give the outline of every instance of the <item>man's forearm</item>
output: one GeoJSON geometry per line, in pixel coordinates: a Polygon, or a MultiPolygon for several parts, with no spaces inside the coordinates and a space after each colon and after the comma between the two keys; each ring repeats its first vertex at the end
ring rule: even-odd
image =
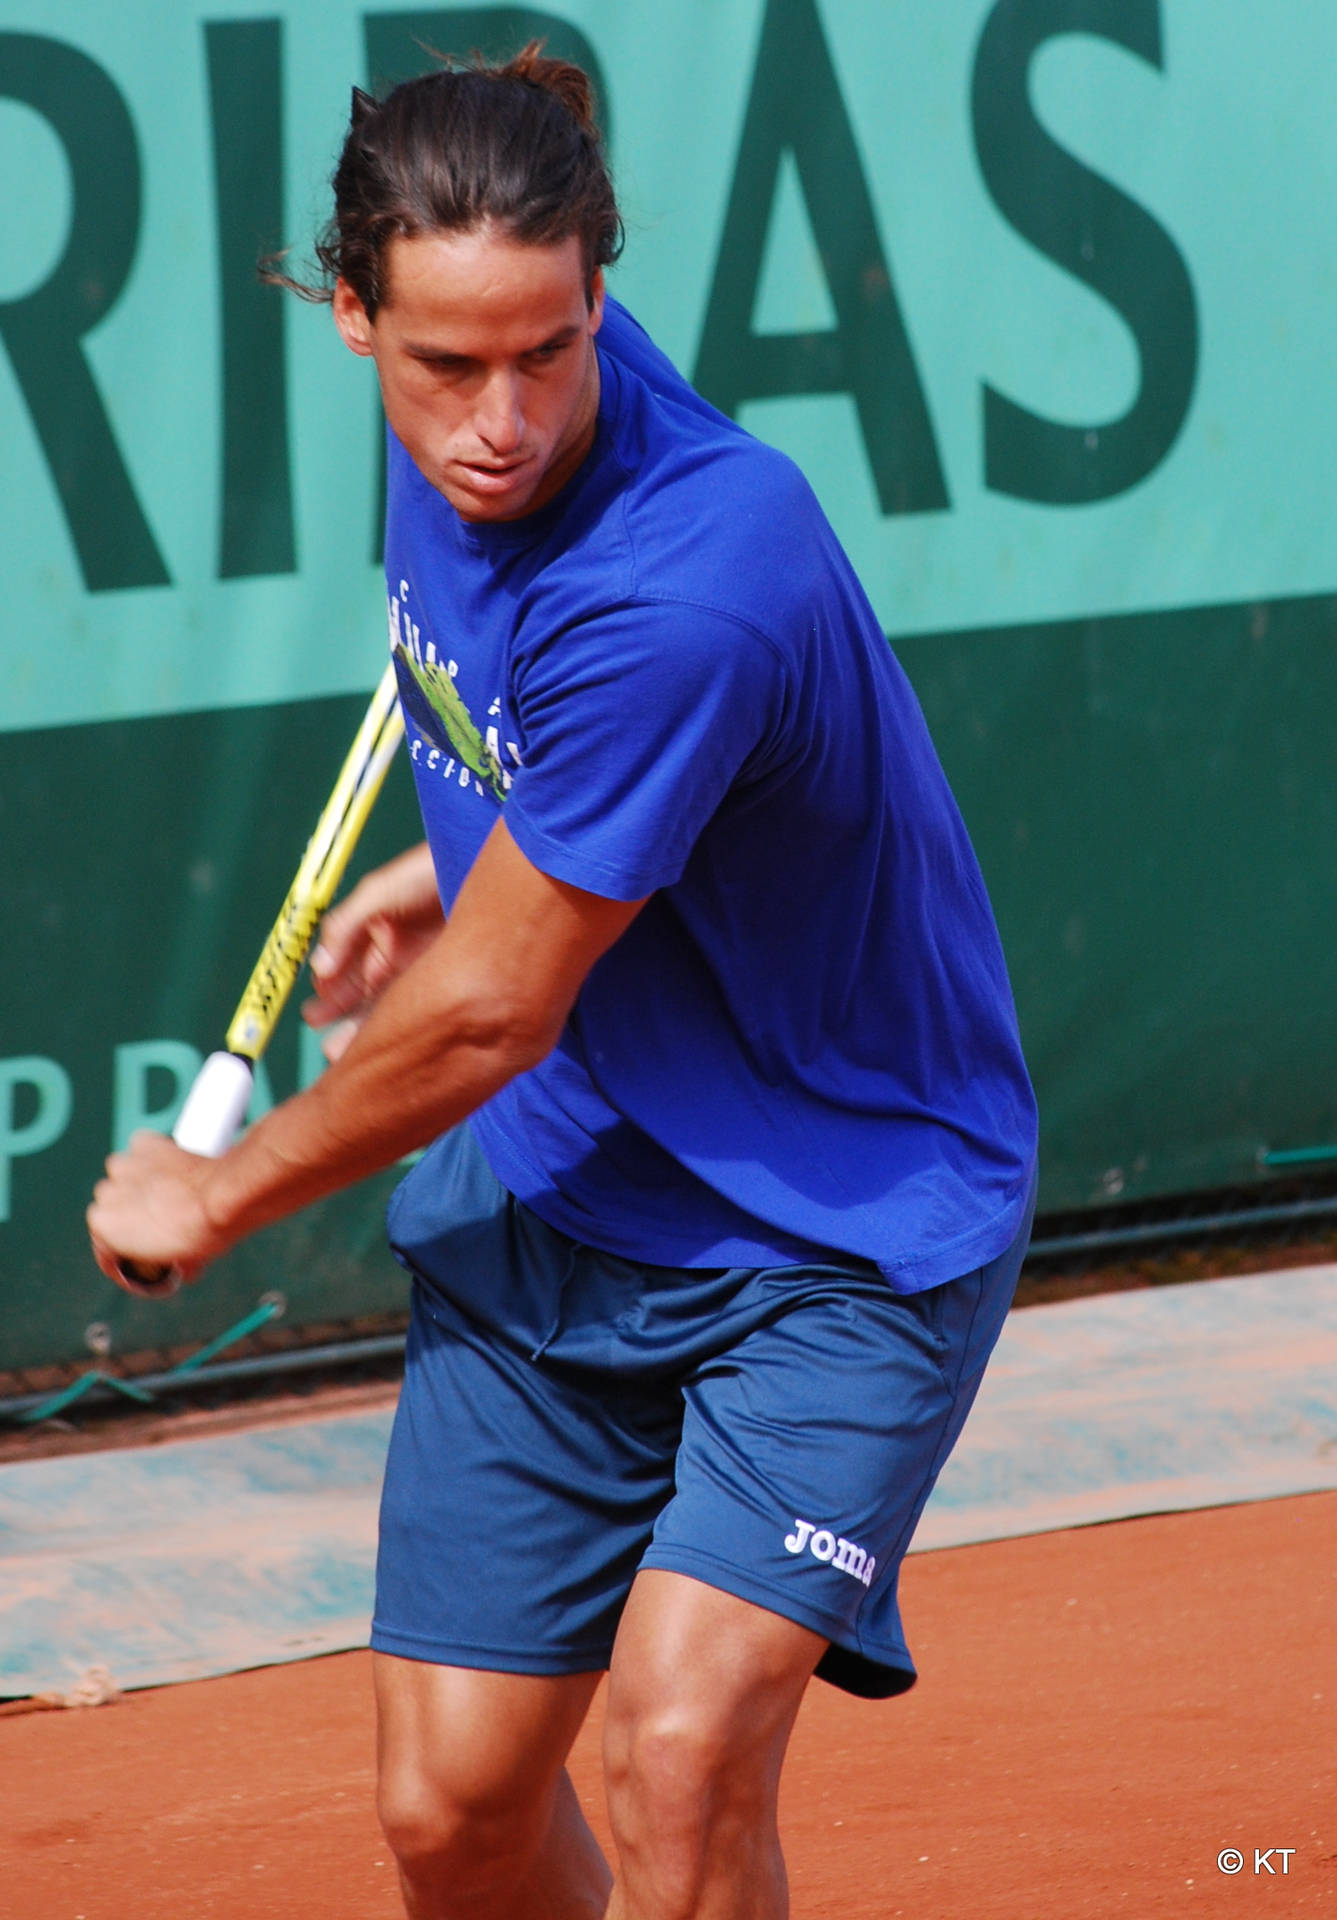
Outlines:
{"type": "Polygon", "coordinates": [[[201,1194],[208,1217],[225,1245],[398,1160],[460,1121],[548,1051],[561,1025],[538,1034],[520,1011],[487,994],[483,983],[452,975],[448,955],[433,952],[391,986],[344,1053],[312,1086],[270,1112],[210,1169],[201,1194]]]}
{"type": "MultiPolygon", "coordinates": [[[[540,1061],[555,1044],[586,974],[643,904],[603,899],[552,879],[530,864],[498,821],[461,887],[448,922],[433,935],[426,921],[411,938],[418,955],[383,989],[363,976],[356,993],[373,986],[379,997],[347,1047],[318,1082],[263,1118],[219,1160],[197,1158],[156,1134],[137,1135],[124,1151],[111,1155],[87,1216],[98,1262],[114,1276],[117,1257],[178,1266],[192,1274],[246,1235],[401,1158],[470,1114],[511,1079],[540,1061]]],[[[366,916],[352,915],[355,941],[366,916]]]]}

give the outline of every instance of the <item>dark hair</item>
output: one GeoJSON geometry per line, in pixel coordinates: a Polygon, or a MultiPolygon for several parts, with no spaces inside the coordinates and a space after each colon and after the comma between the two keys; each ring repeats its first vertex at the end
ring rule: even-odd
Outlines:
{"type": "Polygon", "coordinates": [[[386,297],[385,252],[391,238],[443,231],[467,232],[492,222],[518,241],[541,246],[580,236],[587,279],[619,255],[624,234],[594,115],[592,90],[587,74],[571,63],[543,57],[541,41],[533,41],[505,65],[449,66],[398,85],[380,102],[355,87],[348,133],[333,180],[335,210],[314,251],[326,278],[319,286],[304,285],[265,262],[262,276],[313,300],[329,300],[336,277],[348,281],[371,319],[386,297]]]}

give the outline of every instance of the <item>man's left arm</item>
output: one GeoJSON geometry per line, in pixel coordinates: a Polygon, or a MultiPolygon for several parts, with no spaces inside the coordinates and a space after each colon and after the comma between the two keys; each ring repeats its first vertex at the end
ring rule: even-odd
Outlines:
{"type": "Polygon", "coordinates": [[[179,1266],[187,1277],[252,1232],[395,1161],[467,1117],[511,1079],[539,1062],[553,1048],[589,969],[628,926],[644,901],[615,901],[554,879],[529,862],[500,820],[484,844],[439,935],[385,991],[341,1057],[309,1088],[265,1115],[219,1160],[189,1155],[161,1134],[138,1133],[125,1151],[111,1156],[86,1217],[102,1271],[113,1274],[117,1258],[179,1266]]]}

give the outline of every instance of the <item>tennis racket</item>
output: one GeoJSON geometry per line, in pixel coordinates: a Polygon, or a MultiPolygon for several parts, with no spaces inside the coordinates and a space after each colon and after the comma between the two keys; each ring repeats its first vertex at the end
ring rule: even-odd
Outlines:
{"type": "MultiPolygon", "coordinates": [[[[215,1158],[226,1152],[239,1131],[250,1100],[256,1064],[270,1040],[322,918],[333,899],[403,734],[394,667],[390,664],[376,690],[228,1028],[223,1049],[208,1056],[192,1084],[173,1130],[172,1138],[188,1152],[215,1158]]],[[[182,1283],[179,1270],[126,1260],[118,1263],[116,1281],[128,1292],[147,1297],[166,1297],[182,1283]]]]}

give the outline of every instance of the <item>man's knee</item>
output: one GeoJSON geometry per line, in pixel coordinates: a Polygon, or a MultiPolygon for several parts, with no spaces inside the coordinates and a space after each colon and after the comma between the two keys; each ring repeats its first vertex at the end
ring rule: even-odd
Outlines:
{"type": "Polygon", "coordinates": [[[739,1820],[752,1821],[766,1812],[778,1771],[767,1748],[754,1746],[733,1720],[705,1716],[687,1703],[665,1700],[623,1716],[610,1712],[605,1731],[605,1772],[610,1814],[617,1829],[654,1829],[666,1834],[739,1820]]]}
{"type": "Polygon", "coordinates": [[[641,1574],[626,1608],[614,1656],[605,1726],[605,1769],[610,1819],[628,1878],[640,1873],[681,1891],[680,1910],[691,1913],[698,1888],[734,1854],[753,1863],[775,1852],[775,1803],[784,1751],[800,1699],[824,1643],[820,1636],[727,1594],[680,1576],[659,1572],[641,1574]]]}
{"type": "Polygon", "coordinates": [[[503,1781],[482,1779],[466,1770],[443,1767],[426,1756],[405,1754],[383,1764],[378,1789],[378,1813],[385,1837],[400,1864],[410,1873],[429,1867],[450,1872],[452,1879],[487,1885],[521,1871],[538,1848],[550,1816],[551,1789],[526,1779],[503,1781]]]}
{"type": "Polygon", "coordinates": [[[718,1903],[721,1911],[744,1911],[742,1906],[719,1900],[722,1887],[739,1897],[744,1883],[757,1899],[760,1888],[783,1887],[783,1870],[775,1821],[775,1800],[782,1744],[773,1740],[747,1741],[736,1717],[703,1713],[699,1702],[650,1705],[624,1717],[611,1712],[605,1731],[605,1782],[610,1823],[618,1851],[622,1886],[634,1901],[653,1891],[653,1911],[665,1920],[685,1920],[718,1903]]]}
{"type": "Polygon", "coordinates": [[[378,1813],[388,1842],[409,1878],[446,1879],[459,1890],[501,1888],[522,1877],[541,1848],[552,1821],[565,1757],[598,1678],[592,1675],[573,1680],[547,1681],[418,1665],[378,1656],[376,1667],[379,1729],[378,1813]]]}

